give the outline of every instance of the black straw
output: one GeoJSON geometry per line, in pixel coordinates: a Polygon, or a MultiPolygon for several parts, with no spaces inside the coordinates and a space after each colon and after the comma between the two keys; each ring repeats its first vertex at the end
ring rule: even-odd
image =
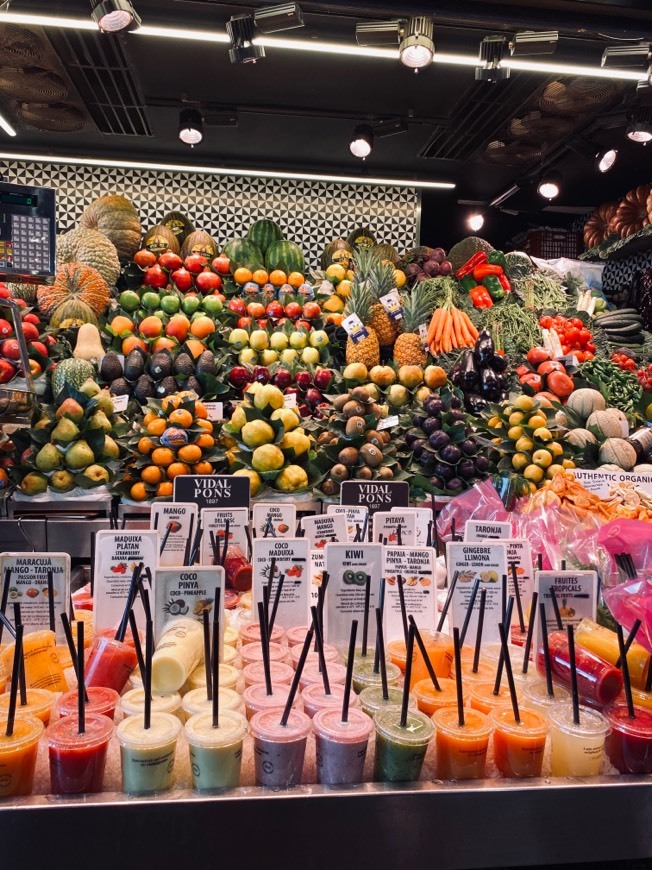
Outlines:
{"type": "MultiPolygon", "coordinates": [[[[501,651],[499,657],[496,676],[493,693],[496,697],[499,695],[505,661],[503,651],[501,646],[501,651]]],[[[508,633],[513,610],[514,600],[513,596],[510,595],[502,624],[505,628],[508,633]]]]}
{"type": "Polygon", "coordinates": [[[407,647],[409,636],[409,631],[403,584],[403,577],[398,574],[397,579],[398,593],[401,613],[405,645],[407,647]]]}
{"type": "Polygon", "coordinates": [[[140,562],[133,571],[126,602],[125,607],[121,621],[115,635],[115,640],[124,642],[129,616],[129,612],[133,605],[135,599],[139,576],[143,566],[140,562]]]}
{"type": "Polygon", "coordinates": [[[54,591],[53,574],[52,570],[48,570],[47,573],[48,607],[49,619],[49,628],[54,634],[56,631],[54,600],[54,591]]]}
{"type": "Polygon", "coordinates": [[[462,677],[460,633],[458,628],[454,628],[453,632],[454,646],[455,676],[457,697],[458,719],[458,725],[462,728],[465,724],[462,677]]]}
{"type": "Polygon", "coordinates": [[[549,648],[547,622],[545,609],[545,605],[542,601],[539,605],[539,611],[542,635],[542,642],[544,653],[544,660],[547,688],[547,693],[549,697],[554,697],[554,693],[549,648]]]}
{"type": "Polygon", "coordinates": [[[633,720],[636,716],[633,701],[628,661],[626,656],[623,632],[622,626],[617,622],[617,631],[620,654],[622,662],[622,669],[624,688],[628,711],[629,718],[633,720]]]}
{"type": "Polygon", "coordinates": [[[538,592],[534,591],[533,594],[529,612],[528,627],[524,650],[524,654],[522,670],[522,674],[527,674],[528,670],[534,628],[537,617],[538,592]]]}
{"type": "Polygon", "coordinates": [[[498,627],[499,631],[502,649],[510,694],[512,703],[514,718],[517,724],[521,722],[516,691],[508,645],[507,630],[504,623],[500,623],[498,627]]]}
{"type": "Polygon", "coordinates": [[[563,624],[558,602],[555,591],[554,587],[550,587],[550,595],[555,616],[558,631],[559,630],[563,630],[563,624]]]}
{"type": "Polygon", "coordinates": [[[403,691],[400,724],[401,727],[407,727],[408,708],[409,704],[411,676],[412,670],[412,662],[414,651],[414,626],[409,628],[407,647],[407,655],[403,691]]]}
{"type": "Polygon", "coordinates": [[[145,680],[145,662],[137,626],[136,619],[133,609],[129,612],[129,622],[132,633],[136,655],[138,662],[143,685],[145,680]]]}
{"type": "Polygon", "coordinates": [[[82,619],[77,622],[77,659],[78,681],[78,734],[85,734],[85,698],[84,694],[85,684],[85,669],[84,646],[84,623],[82,619]]]}
{"type": "Polygon", "coordinates": [[[145,674],[144,685],[145,692],[144,701],[144,729],[148,730],[151,725],[152,680],[153,637],[153,622],[147,619],[146,626],[145,674]]]}
{"type": "Polygon", "coordinates": [[[349,699],[352,685],[352,676],[355,654],[355,647],[358,625],[358,621],[354,619],[351,624],[350,637],[345,684],[342,711],[342,722],[348,722],[349,699]]]}
{"type": "Polygon", "coordinates": [[[377,644],[376,648],[379,661],[379,665],[381,678],[382,694],[384,700],[387,701],[389,697],[387,678],[386,663],[384,645],[384,636],[382,623],[383,619],[380,608],[376,608],[377,644]]]}
{"type": "Polygon", "coordinates": [[[472,673],[477,674],[479,665],[482,637],[484,619],[486,603],[486,589],[481,590],[476,640],[475,645],[472,673]]]}
{"type": "Polygon", "coordinates": [[[203,629],[204,651],[205,674],[206,680],[206,693],[207,701],[212,701],[213,694],[212,683],[211,650],[211,642],[210,631],[209,614],[207,610],[202,611],[203,629]]]}
{"type": "Polygon", "coordinates": [[[21,662],[23,658],[23,635],[24,629],[22,625],[18,625],[16,631],[16,636],[14,652],[14,659],[12,671],[12,677],[6,731],[6,736],[10,738],[13,734],[15,717],[17,702],[17,696],[20,679],[21,662]]]}
{"type": "Polygon", "coordinates": [[[310,608],[311,612],[319,659],[320,669],[321,670],[325,694],[331,696],[331,690],[329,681],[324,653],[323,640],[318,611],[316,606],[310,608]]]}
{"type": "Polygon", "coordinates": [[[460,635],[460,641],[463,646],[473,610],[475,601],[481,580],[480,577],[477,577],[472,588],[470,600],[467,606],[466,612],[460,635]]]}
{"type": "MultiPolygon", "coordinates": [[[[70,622],[66,613],[61,613],[61,620],[63,625],[64,633],[74,669],[78,682],[78,693],[82,685],[80,679],[77,652],[73,636],[70,622]]],[[[84,699],[87,704],[88,701],[88,697],[85,686],[83,686],[84,695],[84,699]]]]}
{"type": "MultiPolygon", "coordinates": [[[[641,620],[637,619],[634,623],[630,632],[625,642],[625,653],[627,654],[631,646],[635,639],[637,633],[640,628],[641,624],[641,620]]],[[[615,668],[620,668],[621,662],[620,656],[615,664],[615,668]]]]}
{"type": "Polygon", "coordinates": [[[578,688],[577,671],[575,647],[574,630],[573,626],[569,624],[567,627],[567,635],[569,651],[569,660],[571,675],[571,692],[573,712],[573,720],[575,725],[580,725],[579,697],[578,688]]]}
{"type": "Polygon", "coordinates": [[[366,574],[365,586],[364,607],[363,627],[362,646],[362,656],[366,658],[367,654],[368,625],[369,617],[370,591],[371,578],[369,574],[366,574]]]}
{"type": "Polygon", "coordinates": [[[221,589],[216,586],[215,593],[215,604],[213,614],[213,657],[212,662],[213,666],[212,681],[213,690],[212,697],[212,728],[219,728],[219,640],[221,605],[221,589]]]}
{"type": "MultiPolygon", "coordinates": [[[[274,597],[271,613],[269,620],[269,630],[270,638],[273,629],[278,609],[280,603],[281,595],[285,578],[285,574],[281,573],[279,577],[274,597]]],[[[273,578],[270,578],[270,589],[273,583],[273,578]]]]}
{"type": "Polygon", "coordinates": [[[440,617],[437,627],[437,632],[441,632],[448,612],[459,575],[459,571],[455,571],[452,578],[447,595],[440,617]]]}
{"type": "Polygon", "coordinates": [[[264,673],[266,688],[266,694],[270,697],[273,693],[270,665],[267,628],[267,624],[265,619],[264,606],[262,602],[258,602],[258,610],[260,631],[264,673]]]}
{"type": "Polygon", "coordinates": [[[525,626],[523,610],[517,573],[517,565],[515,561],[510,564],[514,588],[514,595],[516,603],[518,617],[520,630],[521,632],[525,632],[525,626]]]}
{"type": "Polygon", "coordinates": [[[280,723],[283,727],[287,726],[287,722],[290,715],[306,660],[309,652],[313,637],[314,632],[314,628],[311,624],[306,636],[287,700],[280,723]]]}
{"type": "Polygon", "coordinates": [[[411,615],[409,619],[410,626],[414,629],[414,634],[415,640],[423,658],[426,669],[436,691],[440,692],[441,688],[438,681],[436,673],[433,667],[424,644],[420,633],[417,627],[413,616],[411,615]]]}
{"type": "MultiPolygon", "coordinates": [[[[23,653],[20,657],[20,670],[19,677],[21,706],[25,706],[27,702],[26,672],[25,669],[24,642],[23,645],[23,653]]],[[[17,630],[20,625],[22,625],[21,608],[20,603],[16,602],[14,605],[14,622],[17,630]]]]}

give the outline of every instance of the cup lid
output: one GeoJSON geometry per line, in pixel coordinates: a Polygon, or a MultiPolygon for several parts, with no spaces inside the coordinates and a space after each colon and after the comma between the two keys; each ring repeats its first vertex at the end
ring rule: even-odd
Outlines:
{"type": "Polygon", "coordinates": [[[434,727],[430,718],[419,711],[409,709],[405,726],[400,725],[401,707],[388,707],[377,711],[374,720],[377,732],[386,738],[403,744],[416,746],[426,744],[430,741],[434,734],[434,727]]]}
{"type": "Polygon", "coordinates": [[[6,718],[0,719],[0,752],[4,746],[10,745],[14,749],[19,748],[25,744],[30,744],[40,739],[45,729],[43,722],[35,716],[28,714],[19,714],[17,711],[14,721],[14,727],[12,737],[7,737],[6,732],[7,722],[6,718]]]}
{"type": "MultiPolygon", "coordinates": [[[[111,688],[100,686],[91,686],[86,688],[86,693],[88,697],[88,703],[93,712],[104,713],[108,710],[114,710],[120,699],[119,693],[111,688]]],[[[58,699],[57,706],[60,715],[66,715],[77,712],[78,708],[78,691],[75,689],[61,695],[58,699]]]]}
{"type": "MultiPolygon", "coordinates": [[[[333,684],[330,686],[331,694],[327,696],[323,685],[321,682],[308,685],[302,692],[301,696],[304,703],[311,704],[336,704],[341,707],[344,696],[345,687],[340,684],[333,684]]],[[[350,696],[350,705],[357,703],[357,696],[352,690],[350,696]]]]}
{"type": "Polygon", "coordinates": [[[341,708],[328,708],[318,711],[313,719],[313,727],[317,736],[334,742],[345,743],[356,743],[368,740],[374,724],[372,719],[359,708],[349,708],[347,723],[342,721],[341,708]]]}
{"type": "Polygon", "coordinates": [[[116,730],[117,737],[121,745],[133,748],[148,748],[169,743],[177,739],[182,726],[180,720],[175,716],[168,713],[152,712],[151,716],[150,729],[144,729],[144,717],[140,714],[129,716],[119,723],[116,730]]]}
{"type": "Polygon", "coordinates": [[[516,722],[511,702],[502,706],[494,708],[489,715],[490,720],[503,732],[507,731],[512,734],[521,734],[525,733],[545,735],[549,729],[549,723],[547,717],[539,711],[519,705],[519,714],[520,722],[516,722]]]}
{"type": "MultiPolygon", "coordinates": [[[[191,690],[184,695],[183,700],[183,710],[190,715],[196,714],[210,710],[213,702],[208,700],[205,687],[191,690]]],[[[230,710],[239,711],[243,706],[242,698],[235,690],[223,687],[219,687],[219,701],[220,717],[222,710],[230,710]]]]}
{"type": "Polygon", "coordinates": [[[48,743],[59,747],[72,749],[84,746],[88,747],[100,744],[109,740],[113,732],[113,721],[104,715],[87,713],[85,717],[85,730],[83,734],[79,734],[78,715],[65,716],[50,725],[47,730],[48,743]]]}
{"type": "Polygon", "coordinates": [[[206,711],[191,716],[185,724],[186,737],[191,744],[204,747],[212,747],[227,746],[243,739],[247,731],[247,720],[243,715],[235,711],[226,709],[219,712],[219,724],[217,728],[213,728],[212,712],[206,711]]]}
{"type": "Polygon", "coordinates": [[[418,698],[430,699],[434,698],[450,696],[456,696],[457,689],[455,681],[449,678],[438,678],[438,683],[441,689],[441,693],[437,691],[429,677],[415,683],[412,689],[412,693],[418,698]]]}
{"type": "Polygon", "coordinates": [[[312,720],[304,713],[295,709],[291,709],[286,726],[280,724],[282,711],[278,709],[256,712],[249,723],[253,736],[258,739],[275,743],[288,743],[307,738],[312,728],[312,720]]]}
{"type": "MultiPolygon", "coordinates": [[[[290,665],[280,662],[270,661],[270,672],[273,683],[291,683],[294,673],[290,665]]],[[[260,662],[254,662],[246,665],[242,672],[244,678],[250,685],[254,683],[264,682],[265,677],[264,672],[264,665],[262,661],[260,662]]]]}
{"type": "Polygon", "coordinates": [[[609,722],[599,711],[580,705],[580,723],[576,724],[573,719],[573,705],[567,701],[561,701],[546,711],[552,725],[562,731],[579,736],[592,736],[602,734],[607,735],[611,730],[609,722]]]}
{"type": "Polygon", "coordinates": [[[437,710],[433,716],[433,722],[436,729],[462,737],[466,734],[469,738],[474,739],[483,736],[489,737],[493,729],[490,719],[486,714],[472,708],[464,708],[465,726],[459,726],[458,712],[457,707],[446,707],[437,710]]]}
{"type": "MultiPolygon", "coordinates": [[[[145,692],[143,688],[137,687],[126,692],[120,699],[121,708],[125,715],[139,714],[144,710],[145,696],[145,692]]],[[[179,692],[168,692],[170,693],[153,694],[152,699],[152,712],[174,713],[181,707],[181,697],[179,692]]]]}
{"type": "Polygon", "coordinates": [[[247,687],[244,691],[242,696],[245,704],[273,703],[277,706],[284,706],[287,700],[290,690],[290,686],[283,684],[272,685],[272,695],[267,695],[266,683],[257,683],[247,687]]]}
{"type": "Polygon", "coordinates": [[[603,711],[609,722],[611,727],[634,737],[640,737],[652,740],[652,711],[641,708],[635,708],[636,715],[633,719],[629,717],[629,713],[627,705],[623,704],[614,704],[607,707],[603,711]]]}

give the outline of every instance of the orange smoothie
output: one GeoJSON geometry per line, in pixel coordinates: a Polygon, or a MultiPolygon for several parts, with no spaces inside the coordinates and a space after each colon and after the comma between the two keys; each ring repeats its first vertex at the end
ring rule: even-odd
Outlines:
{"type": "Polygon", "coordinates": [[[442,692],[439,692],[435,689],[429,677],[427,679],[421,680],[413,686],[412,693],[416,699],[419,711],[431,716],[439,709],[449,707],[455,707],[457,703],[456,683],[452,680],[447,678],[442,678],[438,680],[442,692]]]}
{"type": "Polygon", "coordinates": [[[457,708],[442,708],[432,717],[436,730],[437,766],[437,778],[444,780],[478,779],[484,777],[489,738],[492,732],[492,724],[486,715],[476,710],[465,709],[465,725],[459,726],[457,708]]]}
{"type": "Polygon", "coordinates": [[[494,760],[501,775],[507,777],[540,777],[549,724],[548,720],[544,715],[534,710],[523,708],[519,709],[520,723],[515,722],[513,709],[511,705],[493,710],[490,717],[494,727],[494,760]]]}
{"type": "MultiPolygon", "coordinates": [[[[451,637],[445,634],[433,631],[421,630],[421,635],[428,657],[437,677],[449,678],[453,657],[453,641],[451,637]]],[[[387,653],[390,660],[400,668],[401,672],[405,673],[407,653],[404,639],[400,638],[391,641],[387,646],[387,653]]],[[[421,680],[428,678],[428,672],[421,652],[417,644],[415,644],[412,666],[411,689],[421,680]]]]}
{"type": "MultiPolygon", "coordinates": [[[[69,689],[57,653],[55,633],[46,629],[25,634],[23,640],[23,650],[25,662],[25,673],[27,686],[32,688],[45,689],[55,692],[65,692],[69,689]]],[[[12,643],[2,652],[1,661],[7,671],[12,672],[14,653],[14,644],[12,643]]]]}
{"type": "Polygon", "coordinates": [[[501,683],[498,695],[494,695],[494,680],[488,681],[472,682],[469,687],[470,707],[488,715],[495,709],[500,708],[507,704],[511,704],[511,699],[508,687],[501,683]]]}
{"type": "MultiPolygon", "coordinates": [[[[36,689],[28,688],[26,692],[27,705],[21,706],[19,692],[17,699],[16,715],[22,718],[29,716],[39,719],[43,724],[47,726],[50,720],[52,711],[59,696],[57,694],[45,689],[36,689]]],[[[7,718],[10,698],[10,693],[6,692],[0,699],[0,718],[7,718]]]]}
{"type": "Polygon", "coordinates": [[[43,723],[38,719],[32,716],[21,716],[17,715],[14,722],[13,734],[9,738],[6,734],[7,722],[6,718],[0,719],[0,798],[31,795],[39,741],[44,731],[43,723]]]}

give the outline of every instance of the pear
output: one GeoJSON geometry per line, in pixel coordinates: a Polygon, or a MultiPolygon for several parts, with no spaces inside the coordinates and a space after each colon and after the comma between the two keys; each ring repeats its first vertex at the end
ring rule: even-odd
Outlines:
{"type": "Polygon", "coordinates": [[[51,472],[60,467],[63,463],[61,453],[55,445],[48,443],[43,446],[36,455],[35,462],[37,468],[43,472],[51,472]]]}
{"type": "Polygon", "coordinates": [[[96,407],[101,411],[110,416],[114,413],[114,406],[112,397],[107,389],[102,389],[95,397],[96,407]]]}
{"type": "Polygon", "coordinates": [[[57,418],[61,418],[67,416],[76,423],[81,422],[84,418],[84,409],[74,398],[66,398],[57,410],[56,414],[57,418]]]}
{"type": "Polygon", "coordinates": [[[79,434],[79,429],[75,423],[70,419],[66,417],[62,417],[58,422],[51,434],[53,441],[66,445],[75,440],[79,434]]]}
{"type": "Polygon", "coordinates": [[[71,445],[66,452],[65,457],[65,461],[68,468],[75,470],[82,470],[94,462],[94,456],[93,452],[88,444],[85,440],[80,440],[71,445]]]}
{"type": "Polygon", "coordinates": [[[58,492],[65,492],[71,490],[75,485],[74,475],[70,471],[64,470],[54,471],[49,480],[50,488],[58,492]]]}
{"type": "Polygon", "coordinates": [[[48,416],[42,416],[34,426],[33,428],[36,430],[44,429],[50,424],[51,420],[48,416]]]}
{"type": "Polygon", "coordinates": [[[101,392],[101,388],[92,378],[88,378],[82,385],[80,388],[80,392],[86,396],[91,398],[97,395],[101,392]]]}
{"type": "Polygon", "coordinates": [[[90,424],[91,428],[101,428],[107,434],[112,431],[112,425],[104,411],[98,410],[90,417],[90,424]]]}
{"type": "Polygon", "coordinates": [[[21,491],[26,494],[32,496],[40,494],[46,491],[48,484],[48,479],[44,475],[37,472],[29,472],[23,479],[20,485],[21,491]]]}
{"type": "Polygon", "coordinates": [[[97,464],[92,464],[85,470],[84,474],[93,481],[100,483],[108,483],[110,478],[108,470],[97,464]]]}
{"type": "Polygon", "coordinates": [[[102,452],[101,458],[115,461],[119,459],[120,455],[120,448],[116,441],[110,436],[106,435],[104,445],[102,452]]]}

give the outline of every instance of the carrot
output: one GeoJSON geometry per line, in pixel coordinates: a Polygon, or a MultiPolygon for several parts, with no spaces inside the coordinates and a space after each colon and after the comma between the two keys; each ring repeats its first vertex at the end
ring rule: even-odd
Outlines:
{"type": "Polygon", "coordinates": [[[442,314],[442,309],[436,308],[434,312],[430,321],[427,332],[427,336],[426,336],[428,344],[432,342],[435,337],[437,326],[442,314]]]}
{"type": "Polygon", "coordinates": [[[475,342],[470,332],[467,324],[468,318],[466,317],[464,312],[460,311],[459,316],[460,328],[463,339],[464,346],[469,347],[473,346],[475,342]]]}
{"type": "Polygon", "coordinates": [[[459,311],[456,307],[453,307],[451,312],[453,329],[452,327],[452,343],[454,348],[458,348],[462,347],[462,339],[460,330],[459,311]]]}
{"type": "Polygon", "coordinates": [[[450,352],[452,348],[453,319],[449,311],[447,314],[444,332],[442,337],[441,346],[443,352],[446,353],[450,352]]]}
{"type": "Polygon", "coordinates": [[[441,311],[441,316],[438,321],[436,331],[434,336],[434,340],[436,345],[440,346],[441,341],[445,326],[447,318],[447,313],[446,309],[442,308],[441,311]]]}
{"type": "Polygon", "coordinates": [[[477,329],[471,320],[466,312],[461,312],[468,330],[471,337],[474,341],[478,339],[479,333],[477,329]]]}

